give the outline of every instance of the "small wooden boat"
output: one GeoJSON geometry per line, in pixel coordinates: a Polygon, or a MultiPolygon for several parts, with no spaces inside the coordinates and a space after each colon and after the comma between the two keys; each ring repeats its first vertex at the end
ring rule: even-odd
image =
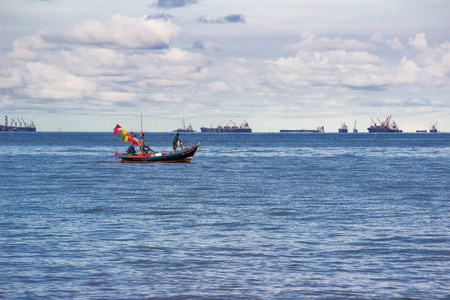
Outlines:
{"type": "Polygon", "coordinates": [[[144,163],[161,162],[190,162],[199,147],[201,142],[195,145],[191,145],[191,147],[179,151],[163,153],[159,152],[153,152],[146,154],[140,155],[142,154],[137,154],[115,153],[115,158],[120,158],[122,162],[144,163]]]}

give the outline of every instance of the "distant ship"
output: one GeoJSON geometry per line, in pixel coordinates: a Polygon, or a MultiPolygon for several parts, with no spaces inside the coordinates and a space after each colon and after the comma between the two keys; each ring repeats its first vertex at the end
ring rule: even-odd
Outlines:
{"type": "Polygon", "coordinates": [[[373,125],[371,125],[368,129],[369,132],[374,132],[395,133],[399,133],[404,131],[398,129],[398,125],[394,122],[390,123],[392,115],[388,116],[384,122],[381,122],[378,118],[378,120],[380,123],[380,125],[377,125],[371,118],[373,125]]]}
{"type": "Polygon", "coordinates": [[[320,126],[322,127],[318,127],[314,130],[304,129],[300,129],[290,130],[288,129],[280,130],[280,133],[324,133],[324,126],[320,126]]]}
{"type": "Polygon", "coordinates": [[[345,121],[344,124],[343,122],[341,128],[338,129],[338,132],[341,133],[346,133],[348,132],[348,128],[346,124],[345,125],[345,121]]]}
{"type": "Polygon", "coordinates": [[[183,133],[190,132],[196,132],[191,125],[190,123],[186,129],[184,120],[182,121],[183,125],[183,128],[180,128],[176,130],[173,130],[173,132],[185,132],[183,133]]]}
{"type": "Polygon", "coordinates": [[[432,126],[430,130],[430,133],[437,133],[438,132],[437,127],[436,128],[437,123],[433,124],[432,125],[432,126]]]}
{"type": "Polygon", "coordinates": [[[239,127],[234,124],[234,122],[232,126],[227,125],[225,126],[218,125],[220,126],[214,128],[210,127],[201,127],[201,132],[223,132],[227,133],[234,132],[252,132],[252,129],[251,129],[246,121],[244,121],[244,123],[239,126],[239,127]]]}
{"type": "Polygon", "coordinates": [[[33,122],[27,124],[23,119],[24,118],[18,119],[20,118],[12,118],[10,126],[8,120],[8,116],[5,115],[5,125],[0,125],[0,131],[11,131],[32,132],[36,132],[36,128],[33,122]]]}

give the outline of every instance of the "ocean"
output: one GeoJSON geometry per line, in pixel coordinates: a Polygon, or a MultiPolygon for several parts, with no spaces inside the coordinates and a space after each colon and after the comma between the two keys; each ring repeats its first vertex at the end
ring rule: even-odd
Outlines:
{"type": "MultiPolygon", "coordinates": [[[[450,133],[429,134],[403,133],[391,134],[347,133],[304,134],[294,133],[181,133],[179,138],[189,144],[203,141],[191,163],[131,164],[114,161],[114,152],[125,152],[129,145],[111,133],[61,132],[0,133],[0,189],[1,209],[0,298],[7,299],[450,299],[450,133]]],[[[145,141],[153,150],[170,151],[174,133],[148,133],[145,141]]]]}

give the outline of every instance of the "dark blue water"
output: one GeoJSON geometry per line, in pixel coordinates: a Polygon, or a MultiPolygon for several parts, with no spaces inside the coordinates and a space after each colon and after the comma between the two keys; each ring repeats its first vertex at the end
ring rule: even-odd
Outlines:
{"type": "MultiPolygon", "coordinates": [[[[295,299],[314,298],[369,299],[404,298],[433,299],[450,297],[450,134],[281,134],[271,133],[233,134],[181,134],[181,139],[193,144],[202,139],[202,149],[198,151],[190,164],[130,164],[114,162],[113,153],[125,151],[129,145],[110,133],[4,133],[0,134],[1,218],[0,297],[7,299],[87,298],[92,299],[295,299]]],[[[146,133],[146,141],[155,150],[170,151],[173,134],[146,133]]]]}

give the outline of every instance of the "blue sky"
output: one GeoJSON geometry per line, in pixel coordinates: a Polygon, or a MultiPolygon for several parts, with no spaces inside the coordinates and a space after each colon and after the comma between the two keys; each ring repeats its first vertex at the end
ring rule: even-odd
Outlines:
{"type": "Polygon", "coordinates": [[[131,131],[140,127],[140,115],[142,111],[146,131],[169,131],[181,127],[183,119],[197,130],[204,125],[248,122],[255,132],[277,132],[281,129],[310,129],[324,125],[326,132],[336,132],[344,121],[352,129],[356,121],[359,132],[366,132],[371,118],[384,120],[389,114],[404,132],[428,128],[437,121],[439,130],[450,132],[450,1],[341,1],[321,0],[261,2],[262,1],[170,0],[132,1],[132,5],[123,1],[19,0],[1,0],[0,5],[1,34],[0,57],[0,113],[35,121],[38,130],[51,131],[59,128],[65,131],[109,131],[118,123],[131,131]]]}

